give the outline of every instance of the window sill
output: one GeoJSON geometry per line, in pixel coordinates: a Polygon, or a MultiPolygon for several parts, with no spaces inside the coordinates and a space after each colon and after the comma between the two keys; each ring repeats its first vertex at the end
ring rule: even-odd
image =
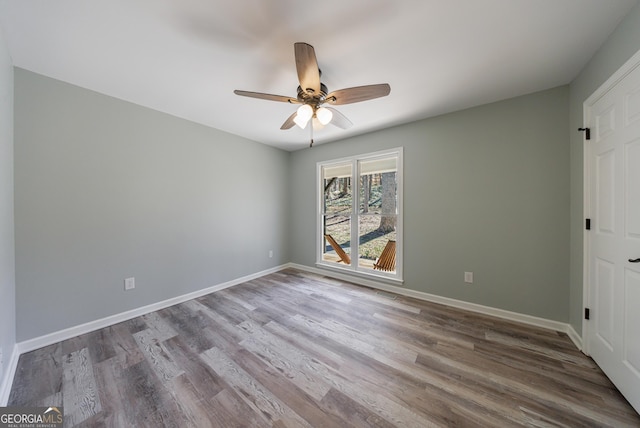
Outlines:
{"type": "MultiPolygon", "coordinates": [[[[323,269],[329,270],[333,272],[346,275],[346,276],[358,278],[371,281],[380,282],[396,286],[402,286],[405,281],[401,278],[395,278],[384,275],[354,270],[350,268],[343,267],[334,263],[316,262],[316,267],[323,269]]],[[[348,280],[350,278],[344,278],[348,280]]]]}

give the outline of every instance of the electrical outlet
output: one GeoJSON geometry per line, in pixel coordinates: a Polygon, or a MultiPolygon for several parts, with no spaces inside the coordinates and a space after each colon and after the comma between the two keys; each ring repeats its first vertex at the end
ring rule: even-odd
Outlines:
{"type": "Polygon", "coordinates": [[[272,258],[273,256],[273,250],[269,250],[268,254],[269,258],[272,258]]]}
{"type": "Polygon", "coordinates": [[[473,283],[473,272],[464,272],[464,282],[469,284],[473,283]]]}
{"type": "Polygon", "coordinates": [[[131,290],[135,288],[135,278],[133,277],[129,277],[131,278],[126,278],[124,281],[124,287],[125,291],[131,290]]]}

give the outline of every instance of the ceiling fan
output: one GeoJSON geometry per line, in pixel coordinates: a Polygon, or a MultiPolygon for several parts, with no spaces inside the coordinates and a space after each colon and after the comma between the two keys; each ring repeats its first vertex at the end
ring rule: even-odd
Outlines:
{"type": "Polygon", "coordinates": [[[335,105],[349,104],[387,96],[390,92],[389,84],[378,84],[347,88],[329,92],[327,88],[320,80],[321,72],[318,66],[314,48],[307,43],[299,42],[294,44],[295,59],[298,78],[300,84],[297,89],[297,97],[291,97],[239,90],[233,90],[237,95],[273,101],[284,102],[301,105],[296,112],[289,116],[281,126],[282,130],[291,129],[295,124],[304,129],[311,120],[312,123],[310,127],[311,137],[310,146],[313,146],[313,129],[315,121],[323,126],[330,123],[342,129],[349,129],[353,124],[349,119],[337,110],[331,107],[325,107],[324,104],[335,105]]]}

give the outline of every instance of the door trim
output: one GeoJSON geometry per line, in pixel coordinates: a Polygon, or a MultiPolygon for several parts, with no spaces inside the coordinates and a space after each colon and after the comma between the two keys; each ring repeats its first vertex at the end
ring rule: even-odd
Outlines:
{"type": "MultiPolygon", "coordinates": [[[[590,141],[586,141],[586,135],[583,139],[583,217],[581,221],[583,225],[583,308],[590,308],[590,263],[591,237],[590,232],[584,228],[584,219],[591,218],[590,205],[591,202],[590,197],[591,193],[590,180],[591,176],[590,165],[591,146],[590,141]]],[[[592,128],[591,117],[591,109],[595,103],[612,89],[629,74],[640,66],[640,49],[614,73],[597,89],[587,99],[583,104],[583,127],[592,128]]],[[[583,316],[582,325],[582,352],[589,356],[589,323],[583,316]]]]}

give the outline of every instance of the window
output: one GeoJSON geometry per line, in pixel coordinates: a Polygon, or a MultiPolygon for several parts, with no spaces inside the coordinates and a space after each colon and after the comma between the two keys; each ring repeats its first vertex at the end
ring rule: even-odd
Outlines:
{"type": "Polygon", "coordinates": [[[401,280],[402,261],[402,148],[332,161],[318,163],[318,239],[319,244],[317,261],[319,265],[353,271],[362,274],[401,280]]]}

